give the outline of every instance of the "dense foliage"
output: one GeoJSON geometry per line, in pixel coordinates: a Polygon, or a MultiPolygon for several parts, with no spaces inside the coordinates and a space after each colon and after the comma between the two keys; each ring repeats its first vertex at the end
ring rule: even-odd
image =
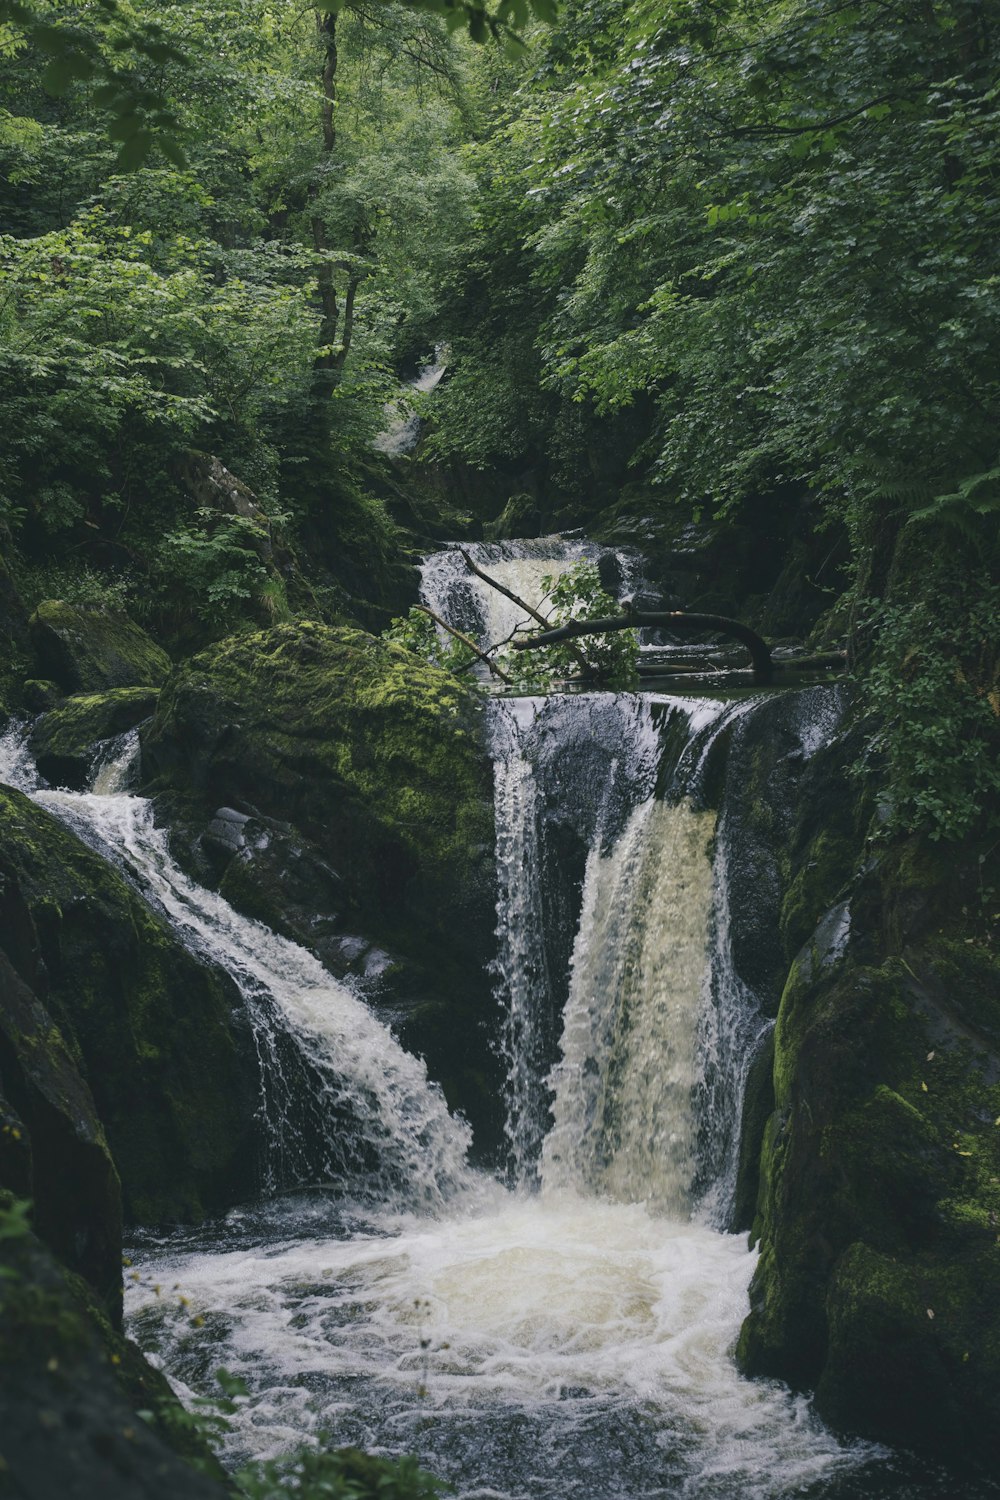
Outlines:
{"type": "MultiPolygon", "coordinates": [[[[354,0],[302,9],[274,0],[52,10],[5,1],[0,32],[0,389],[8,419],[0,433],[0,528],[27,603],[57,591],[123,603],[181,644],[301,613],[382,624],[406,602],[400,562],[420,544],[397,527],[413,521],[371,448],[400,377],[445,343],[449,375],[425,405],[432,422],[422,454],[446,468],[419,520],[441,530],[472,508],[476,524],[585,525],[607,537],[637,517],[669,547],[689,534],[759,536],[758,558],[800,537],[804,587],[850,598],[839,614],[883,728],[869,767],[897,778],[893,825],[957,837],[983,816],[998,755],[997,648],[975,597],[996,578],[1000,475],[997,441],[1000,219],[996,0],[854,5],[838,0],[569,0],[553,27],[549,0],[483,7],[475,0],[354,0]],[[200,455],[213,454],[252,494],[249,508],[191,479],[200,455]],[[943,593],[921,566],[924,555],[953,557],[955,574],[943,593]],[[447,464],[484,471],[486,484],[449,491],[447,464]],[[935,624],[915,657],[913,636],[929,614],[935,624]]],[[[773,573],[729,601],[738,610],[771,587],[773,573]]]]}
{"type": "Polygon", "coordinates": [[[117,28],[155,26],[162,43],[149,85],[167,100],[185,155],[131,157],[108,140],[106,87],[88,71],[57,78],[58,98],[51,95],[51,37],[21,26],[0,31],[0,170],[0,386],[8,419],[0,436],[0,522],[27,566],[21,580],[31,594],[38,565],[92,565],[168,628],[184,613],[230,627],[240,612],[228,606],[259,595],[259,548],[221,504],[200,504],[185,471],[192,453],[214,453],[249,489],[287,541],[305,533],[340,587],[327,606],[366,586],[358,573],[375,573],[393,529],[362,480],[398,363],[432,347],[441,286],[464,232],[471,181],[456,154],[468,109],[463,82],[468,52],[429,7],[350,3],[337,14],[256,0],[240,5],[138,6],[87,17],[102,56],[119,57],[117,28]]]}
{"type": "Polygon", "coordinates": [[[891,767],[923,745],[896,803],[901,824],[953,835],[975,826],[999,751],[996,631],[963,610],[974,589],[923,597],[921,555],[954,553],[958,575],[996,574],[1000,484],[997,447],[1000,308],[1000,138],[996,81],[1000,6],[975,0],[853,5],[837,0],[694,0],[674,5],[574,0],[531,77],[497,112],[488,135],[468,152],[477,179],[476,236],[452,303],[455,372],[439,403],[435,450],[487,468],[529,452],[545,477],[552,513],[600,526],[625,511],[663,516],[678,536],[690,522],[788,532],[808,510],[810,527],[845,536],[852,564],[839,583],[866,602],[862,656],[888,631],[875,688],[891,767]],[[971,708],[948,711],[948,662],[977,630],[978,669],[967,677],[971,708]],[[933,610],[933,635],[952,642],[926,675],[916,665],[914,633],[933,610]],[[917,534],[904,571],[891,565],[903,529],[917,534]],[[968,775],[950,765],[956,732],[962,739],[968,775]],[[903,676],[890,664],[901,650],[910,664],[903,676]]]}

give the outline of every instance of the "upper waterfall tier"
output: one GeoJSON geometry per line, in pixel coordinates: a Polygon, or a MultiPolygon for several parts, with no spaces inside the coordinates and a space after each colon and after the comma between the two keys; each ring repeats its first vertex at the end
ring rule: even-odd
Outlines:
{"type": "Polygon", "coordinates": [[[425,604],[450,624],[475,638],[482,646],[495,645],[509,638],[517,627],[531,627],[535,624],[524,610],[470,571],[461,553],[465,550],[478,566],[527,604],[544,613],[547,590],[544,579],[558,577],[583,559],[598,564],[605,588],[617,597],[626,598],[631,593],[634,562],[626,555],[583,539],[553,536],[531,539],[457,545],[429,556],[421,566],[421,596],[425,604]]]}

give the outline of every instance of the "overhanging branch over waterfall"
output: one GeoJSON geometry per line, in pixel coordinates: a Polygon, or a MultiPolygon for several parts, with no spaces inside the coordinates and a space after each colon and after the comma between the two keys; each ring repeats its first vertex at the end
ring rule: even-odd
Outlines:
{"type": "MultiPolygon", "coordinates": [[[[464,547],[459,551],[470,571],[493,589],[507,598],[542,626],[548,628],[550,622],[535,607],[479,567],[464,547]]],[[[590,676],[593,670],[592,665],[578,648],[570,646],[572,656],[586,676],[590,676]]],[[[513,645],[517,647],[518,643],[514,640],[513,645]]],[[[541,636],[534,639],[541,640],[541,636]]]]}
{"type": "Polygon", "coordinates": [[[750,656],[755,684],[766,684],[773,680],[775,667],[769,646],[757,633],[740,622],[719,615],[673,611],[639,611],[630,609],[623,615],[605,618],[574,621],[512,642],[513,649],[521,651],[539,648],[587,635],[604,634],[632,628],[651,627],[665,627],[675,630],[706,630],[729,636],[746,646],[750,656]]]}

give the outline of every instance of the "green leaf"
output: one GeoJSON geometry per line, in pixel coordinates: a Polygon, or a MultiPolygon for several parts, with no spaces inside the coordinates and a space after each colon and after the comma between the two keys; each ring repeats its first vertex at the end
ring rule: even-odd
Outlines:
{"type": "Polygon", "coordinates": [[[45,68],[42,77],[43,85],[48,92],[58,97],[66,93],[75,81],[84,80],[94,75],[94,64],[92,60],[78,52],[68,52],[53,58],[45,68]]]}
{"type": "Polygon", "coordinates": [[[120,150],[116,159],[116,169],[123,172],[130,172],[142,166],[148,158],[154,138],[151,132],[144,128],[140,128],[125,141],[120,150]]]}
{"type": "Polygon", "coordinates": [[[186,170],[188,166],[187,158],[183,149],[177,140],[169,134],[162,134],[157,137],[157,143],[164,156],[169,162],[180,170],[186,170]]]}

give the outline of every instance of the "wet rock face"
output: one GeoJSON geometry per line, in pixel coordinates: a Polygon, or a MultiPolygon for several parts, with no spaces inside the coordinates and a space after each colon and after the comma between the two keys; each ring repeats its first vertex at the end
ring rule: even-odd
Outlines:
{"type": "MultiPolygon", "coordinates": [[[[8,1013],[5,1056],[0,1052],[0,1077],[5,1091],[30,1125],[35,1181],[58,1184],[68,1165],[59,1159],[72,1136],[100,1155],[104,1137],[83,1106],[90,1097],[121,1178],[126,1216],[144,1223],[191,1219],[225,1206],[254,1188],[254,1113],[258,1089],[256,1065],[234,1022],[235,989],[222,974],[193,960],[117,873],[44,810],[16,791],[0,788],[0,942],[17,977],[42,1007],[36,1013],[16,987],[11,992],[19,1007],[8,1013]],[[57,1092],[62,1115],[50,1121],[48,1112],[57,1092]]],[[[70,1233],[69,1214],[64,1223],[56,1207],[61,1232],[70,1233]]],[[[95,1198],[106,1205],[105,1184],[95,1198]]],[[[60,1241],[59,1252],[77,1264],[60,1241]]]]}
{"type": "MultiPolygon", "coordinates": [[[[776,1014],[789,963],[807,933],[794,937],[790,949],[783,940],[782,920],[789,888],[797,882],[802,902],[817,895],[821,903],[830,901],[852,866],[833,860],[818,871],[810,840],[817,826],[831,835],[851,829],[854,798],[843,788],[832,799],[826,785],[829,775],[840,776],[843,759],[817,750],[823,724],[832,725],[843,711],[844,697],[838,690],[824,687],[776,694],[754,712],[738,720],[728,745],[720,741],[713,758],[726,764],[726,829],[729,852],[733,960],[738,974],[759,999],[766,1014],[776,1014]],[[827,895],[824,881],[834,885],[827,895]]],[[[807,921],[810,932],[819,910],[810,909],[807,921]]]]}
{"type": "Polygon", "coordinates": [[[29,744],[40,773],[51,785],[82,791],[87,785],[96,752],[100,742],[125,733],[152,715],[158,696],[157,688],[137,687],[116,689],[108,692],[70,697],[42,714],[33,726],[29,744]]]}
{"type": "Polygon", "coordinates": [[[895,1445],[995,1459],[1000,1419],[1000,1129],[1000,964],[971,921],[979,887],[990,884],[975,849],[942,851],[926,845],[870,843],[873,806],[851,772],[864,748],[865,726],[852,721],[829,744],[818,744],[824,709],[815,689],[779,695],[739,721],[728,745],[719,742],[708,768],[708,793],[726,772],[723,837],[728,850],[734,967],[777,1019],[772,1059],[762,1050],[748,1078],[735,1222],[752,1225],[762,1250],[737,1354],[743,1370],[815,1391],[818,1412],[838,1427],[895,1445]]]}
{"type": "Polygon", "coordinates": [[[453,1105],[466,1110],[485,1138],[496,1134],[496,1062],[489,1045],[495,1009],[486,968],[492,956],[495,896],[491,762],[483,743],[477,704],[451,676],[362,631],[299,623],[223,642],[185,663],[169,682],[143,743],[143,772],[149,790],[167,795],[177,857],[241,910],[315,951],[337,977],[352,974],[407,1047],[423,1054],[453,1105]]]}
{"type": "Polygon", "coordinates": [[[169,673],[170,659],[143,629],[123,615],[99,606],[85,606],[50,600],[41,602],[29,622],[31,643],[36,659],[38,677],[54,680],[68,694],[98,693],[117,688],[160,685],[169,673]]]}
{"type": "Polygon", "coordinates": [[[121,1318],[121,1196],[118,1178],[89,1089],[51,1016],[18,976],[0,950],[0,1079],[5,1097],[0,1104],[0,1185],[33,1203],[35,1228],[42,1239],[67,1267],[83,1276],[95,1290],[107,1315],[117,1324],[121,1318]]]}
{"type": "Polygon", "coordinates": [[[847,1431],[910,1447],[995,1461],[1000,1447],[1000,1148],[1000,964],[968,921],[981,871],[975,849],[931,849],[915,840],[866,848],[867,810],[844,772],[843,748],[834,745],[822,765],[821,816],[799,821],[792,842],[796,873],[785,899],[781,925],[789,943],[809,928],[787,976],[775,1031],[774,1109],[765,1129],[756,1232],[762,1249],[737,1355],[744,1370],[815,1389],[818,1411],[847,1431]]]}

